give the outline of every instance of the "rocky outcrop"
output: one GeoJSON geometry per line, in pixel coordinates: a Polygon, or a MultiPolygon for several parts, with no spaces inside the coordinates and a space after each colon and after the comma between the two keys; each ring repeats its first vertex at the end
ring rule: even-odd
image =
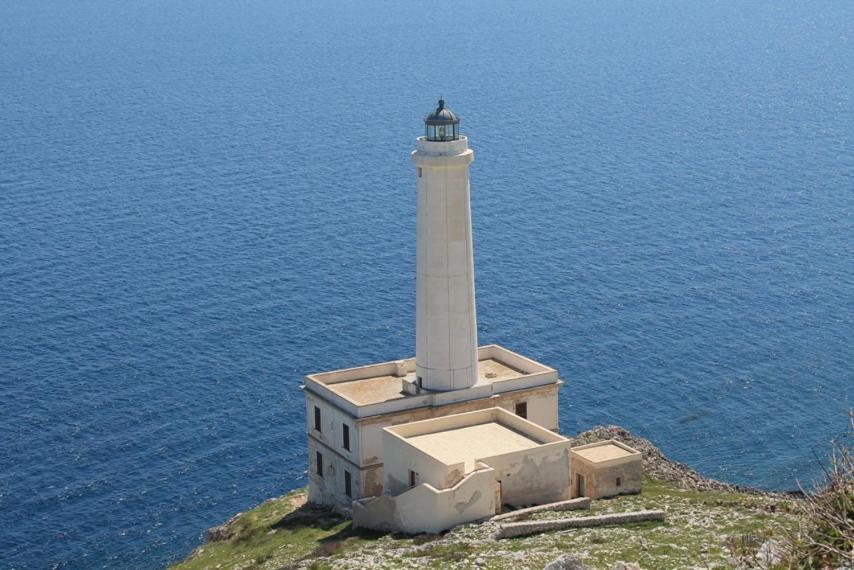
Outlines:
{"type": "Polygon", "coordinates": [[[586,566],[584,565],[579,557],[574,555],[564,555],[554,560],[545,566],[543,570],[591,570],[586,566]]]}
{"type": "Polygon", "coordinates": [[[217,542],[229,540],[234,535],[234,525],[243,517],[243,513],[239,513],[235,515],[224,524],[212,527],[205,532],[204,539],[205,542],[217,542]]]}
{"type": "MultiPolygon", "coordinates": [[[[544,570],[591,570],[589,567],[584,565],[579,557],[574,555],[564,555],[545,565],[544,570]]],[[[639,564],[622,562],[615,563],[609,570],[641,570],[639,564]]]]}
{"type": "Polygon", "coordinates": [[[744,486],[726,483],[706,478],[701,475],[687,465],[668,459],[659,449],[648,440],[634,435],[624,428],[617,426],[600,426],[569,438],[574,446],[605,440],[613,439],[626,444],[642,453],[644,474],[652,478],[670,482],[684,489],[728,491],[767,496],[782,496],[787,494],[770,492],[744,486]]]}

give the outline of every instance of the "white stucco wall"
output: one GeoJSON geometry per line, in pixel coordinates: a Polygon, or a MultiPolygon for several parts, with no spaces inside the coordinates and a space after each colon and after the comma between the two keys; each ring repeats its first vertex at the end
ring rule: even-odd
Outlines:
{"type": "Polygon", "coordinates": [[[462,523],[485,519],[495,515],[495,481],[492,469],[483,467],[467,476],[456,485],[448,489],[439,490],[426,483],[417,486],[397,496],[384,496],[353,504],[353,523],[355,527],[390,530],[415,534],[423,532],[437,533],[462,523]]]}
{"type": "Polygon", "coordinates": [[[306,392],[306,428],[308,434],[333,449],[339,454],[356,464],[360,464],[360,441],[356,419],[348,414],[311,394],[306,392]],[[345,449],[343,445],[343,425],[350,426],[350,450],[345,449]],[[321,413],[321,431],[317,431],[314,427],[314,406],[320,407],[321,413]]]}
{"type": "Polygon", "coordinates": [[[537,392],[521,391],[501,395],[498,406],[514,414],[516,403],[527,402],[527,419],[549,430],[557,431],[559,426],[558,407],[558,397],[557,390],[549,392],[537,392]]]}
{"type": "Polygon", "coordinates": [[[516,402],[528,402],[528,420],[556,432],[558,428],[558,400],[557,385],[542,387],[475,400],[466,401],[446,408],[424,408],[386,416],[359,422],[361,455],[359,459],[362,465],[384,463],[382,428],[425,419],[498,406],[514,414],[516,402]]]}
{"type": "Polygon", "coordinates": [[[408,532],[438,532],[459,523],[485,518],[495,512],[498,501],[516,506],[528,506],[560,501],[571,497],[571,458],[570,443],[566,438],[500,409],[493,408],[404,424],[384,430],[383,439],[385,450],[385,495],[354,504],[353,515],[356,526],[408,532]],[[466,456],[475,460],[473,472],[464,473],[464,462],[451,465],[439,460],[427,450],[411,443],[411,439],[430,434],[446,437],[458,437],[449,430],[498,422],[502,427],[530,438],[535,446],[486,457],[478,456],[476,442],[472,442],[471,454],[466,456]],[[409,470],[417,472],[419,477],[414,487],[409,487],[409,470]]]}
{"type": "Polygon", "coordinates": [[[414,471],[417,475],[416,483],[427,483],[438,489],[444,489],[460,480],[464,475],[464,464],[460,463],[448,465],[437,459],[414,448],[403,439],[386,431],[383,436],[386,460],[383,467],[384,475],[385,493],[395,495],[406,491],[409,487],[409,470],[414,471]]]}
{"type": "Polygon", "coordinates": [[[309,438],[308,448],[309,500],[315,503],[348,509],[353,499],[361,498],[363,495],[363,471],[349,462],[343,459],[315,440],[309,438]],[[351,473],[351,498],[345,494],[345,471],[351,473]],[[316,452],[320,452],[323,457],[323,475],[321,476],[317,473],[316,452]]]}
{"type": "Polygon", "coordinates": [[[426,141],[421,137],[411,158],[416,167],[417,193],[417,256],[416,303],[416,371],[426,389],[442,391],[456,390],[474,385],[478,379],[477,340],[469,178],[469,165],[475,157],[464,136],[457,141],[441,142],[426,141]]]}

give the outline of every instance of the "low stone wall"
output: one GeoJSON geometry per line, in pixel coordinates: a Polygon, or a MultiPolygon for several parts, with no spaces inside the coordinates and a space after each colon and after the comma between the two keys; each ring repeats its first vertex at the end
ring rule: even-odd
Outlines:
{"type": "Polygon", "coordinates": [[[495,516],[491,520],[492,522],[507,521],[526,517],[537,512],[548,511],[562,511],[588,509],[590,508],[591,499],[584,497],[536,506],[517,510],[495,516]]]}
{"type": "Polygon", "coordinates": [[[439,490],[427,483],[422,483],[396,496],[386,495],[353,502],[352,517],[354,527],[416,534],[424,532],[437,533],[463,523],[489,519],[495,512],[494,469],[484,466],[469,474],[453,487],[439,490]]]}
{"type": "Polygon", "coordinates": [[[542,532],[572,528],[576,528],[633,523],[647,521],[662,521],[666,518],[663,510],[646,510],[632,512],[608,514],[598,516],[511,523],[501,524],[495,538],[501,539],[528,535],[542,532]]]}

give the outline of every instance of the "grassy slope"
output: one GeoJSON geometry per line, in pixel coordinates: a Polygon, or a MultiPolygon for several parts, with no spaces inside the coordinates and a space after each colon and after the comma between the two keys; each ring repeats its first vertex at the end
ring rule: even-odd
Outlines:
{"type": "Polygon", "coordinates": [[[382,536],[354,531],[346,519],[304,506],[304,490],[271,500],[248,512],[230,525],[233,535],[227,541],[203,544],[185,561],[175,567],[182,570],[217,568],[253,568],[276,569],[292,567],[337,568],[383,567],[388,568],[427,567],[535,568],[539,569],[562,553],[577,554],[591,568],[609,568],[614,561],[638,562],[645,568],[728,567],[729,547],[755,549],[766,537],[781,534],[798,523],[789,502],[761,496],[721,491],[687,491],[668,483],[647,479],[642,494],[593,502],[592,512],[541,513],[538,518],[576,516],[643,509],[664,509],[668,513],[666,522],[561,531],[501,541],[491,540],[492,524],[464,525],[441,537],[414,537],[382,536]]]}

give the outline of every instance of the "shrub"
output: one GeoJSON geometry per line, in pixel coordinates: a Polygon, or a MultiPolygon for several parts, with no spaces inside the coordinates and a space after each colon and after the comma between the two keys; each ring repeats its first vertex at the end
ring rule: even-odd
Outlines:
{"type": "Polygon", "coordinates": [[[802,508],[804,519],[798,531],[790,537],[787,563],[790,568],[829,568],[846,567],[854,564],[854,453],[851,446],[851,439],[854,434],[854,410],[850,414],[850,430],[840,439],[833,442],[829,465],[823,465],[824,481],[817,492],[806,493],[802,508]]]}

